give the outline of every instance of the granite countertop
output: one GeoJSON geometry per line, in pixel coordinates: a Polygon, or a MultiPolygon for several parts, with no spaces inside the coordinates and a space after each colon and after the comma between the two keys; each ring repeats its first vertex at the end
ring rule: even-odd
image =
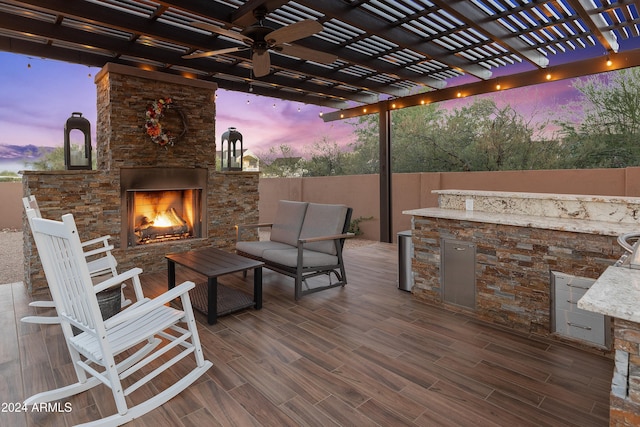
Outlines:
{"type": "Polygon", "coordinates": [[[610,266],[605,271],[578,302],[578,308],[625,320],[640,323],[640,270],[622,267],[616,267],[610,266]]]}
{"type": "Polygon", "coordinates": [[[479,196],[481,197],[504,198],[502,199],[510,198],[534,200],[579,201],[613,203],[640,203],[640,197],[622,196],[589,195],[585,194],[558,194],[540,193],[518,192],[493,191],[475,190],[461,190],[451,189],[449,190],[433,190],[432,193],[440,195],[451,195],[469,197],[479,196]]]}
{"type": "Polygon", "coordinates": [[[616,236],[632,232],[637,232],[639,228],[638,224],[581,219],[559,218],[529,215],[460,210],[454,209],[430,208],[420,208],[422,209],[404,210],[403,214],[426,217],[448,219],[526,227],[592,234],[616,236]]]}

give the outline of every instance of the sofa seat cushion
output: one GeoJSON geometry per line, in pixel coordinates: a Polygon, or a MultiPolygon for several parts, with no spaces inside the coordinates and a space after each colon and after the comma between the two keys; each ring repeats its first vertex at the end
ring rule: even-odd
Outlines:
{"type": "Polygon", "coordinates": [[[307,209],[308,203],[292,201],[280,200],[276,211],[276,215],[271,228],[270,239],[272,241],[287,244],[295,247],[300,233],[307,209]]]}
{"type": "MultiPolygon", "coordinates": [[[[298,248],[292,248],[290,249],[272,249],[264,251],[262,257],[264,260],[289,267],[297,267],[298,248]]],[[[338,258],[337,256],[315,251],[305,249],[303,253],[303,267],[313,267],[334,265],[338,264],[338,258]]]]}
{"type": "MultiPolygon", "coordinates": [[[[300,239],[315,237],[329,236],[342,234],[345,226],[345,219],[348,211],[348,207],[343,205],[321,204],[309,203],[307,208],[306,213],[300,234],[300,239]]],[[[332,255],[337,255],[335,241],[331,240],[322,241],[305,244],[305,249],[321,252],[332,255]]]]}
{"type": "Polygon", "coordinates": [[[257,257],[262,258],[264,250],[274,250],[291,249],[293,246],[279,242],[267,241],[241,241],[236,243],[236,250],[257,257]]]}

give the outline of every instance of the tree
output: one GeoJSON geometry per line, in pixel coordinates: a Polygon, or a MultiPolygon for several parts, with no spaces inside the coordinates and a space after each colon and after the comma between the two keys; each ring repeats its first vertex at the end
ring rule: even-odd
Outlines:
{"type": "Polygon", "coordinates": [[[358,117],[357,121],[351,123],[354,128],[354,133],[357,137],[356,142],[349,144],[350,152],[349,156],[345,160],[347,173],[355,175],[360,174],[374,174],[379,172],[379,145],[378,114],[370,114],[358,117]]]}
{"type": "Polygon", "coordinates": [[[48,171],[55,170],[65,170],[64,155],[64,147],[57,147],[48,153],[43,155],[40,159],[31,163],[34,170],[48,171]]]}
{"type": "MultiPolygon", "coordinates": [[[[48,171],[57,170],[65,170],[64,149],[63,147],[57,147],[52,150],[45,150],[39,149],[38,151],[40,155],[38,160],[28,163],[27,166],[31,166],[34,170],[48,171]]],[[[72,152],[84,153],[84,145],[80,146],[80,145],[71,144],[70,148],[72,152]]],[[[97,160],[94,155],[92,158],[92,169],[96,169],[97,160]]]]}
{"type": "Polygon", "coordinates": [[[0,171],[0,182],[8,182],[19,181],[21,180],[21,176],[15,172],[9,171],[3,170],[5,171],[0,171]]]}
{"type": "Polygon", "coordinates": [[[308,149],[309,160],[304,161],[304,176],[319,176],[346,175],[346,164],[345,159],[347,156],[338,145],[335,141],[330,141],[328,136],[324,136],[318,141],[314,142],[310,149],[308,149]]]}
{"type": "Polygon", "coordinates": [[[485,100],[485,116],[478,118],[475,140],[471,147],[469,162],[474,170],[518,170],[551,168],[557,164],[559,156],[559,146],[556,140],[544,139],[534,140],[533,136],[545,125],[543,124],[534,125],[532,120],[527,121],[509,105],[499,109],[494,101],[485,100]]]}
{"type": "Polygon", "coordinates": [[[433,152],[437,149],[437,141],[442,119],[444,115],[444,110],[433,104],[392,111],[391,117],[392,133],[391,137],[392,141],[391,153],[392,171],[396,173],[437,170],[441,167],[437,153],[433,152]]]}
{"type": "Polygon", "coordinates": [[[574,82],[574,86],[581,94],[580,99],[566,107],[562,118],[556,122],[560,127],[560,133],[565,151],[565,159],[564,166],[581,168],[604,167],[623,167],[640,165],[640,145],[637,140],[640,133],[640,68],[632,68],[579,79],[574,82]]]}
{"type": "MultiPolygon", "coordinates": [[[[510,106],[499,108],[494,100],[489,98],[476,98],[471,104],[449,111],[445,110],[441,105],[435,104],[414,107],[392,111],[392,172],[460,171],[483,170],[503,170],[545,168],[557,164],[558,154],[558,145],[556,141],[547,139],[534,141],[534,135],[539,134],[545,123],[535,124],[534,117],[527,120],[510,106]]],[[[354,155],[361,156],[363,149],[378,148],[372,141],[378,141],[377,121],[370,117],[359,121],[358,145],[354,148],[354,155]]]]}
{"type": "Polygon", "coordinates": [[[302,172],[301,157],[295,156],[292,147],[286,144],[282,144],[277,147],[271,147],[268,152],[259,154],[261,165],[261,171],[264,177],[276,177],[301,176],[302,172]]]}

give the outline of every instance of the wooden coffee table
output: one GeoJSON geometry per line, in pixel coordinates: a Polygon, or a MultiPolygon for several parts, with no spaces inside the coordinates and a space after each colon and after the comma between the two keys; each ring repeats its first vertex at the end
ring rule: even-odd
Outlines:
{"type": "Polygon", "coordinates": [[[193,307],[206,314],[208,323],[215,324],[218,316],[252,306],[257,310],[262,308],[262,262],[247,258],[215,248],[203,248],[180,253],[165,255],[168,262],[168,289],[175,287],[175,265],[177,264],[203,275],[207,277],[207,284],[196,284],[192,297],[192,303],[193,307]],[[253,301],[247,293],[227,287],[218,286],[217,278],[222,275],[250,270],[254,269],[254,280],[253,301]]]}

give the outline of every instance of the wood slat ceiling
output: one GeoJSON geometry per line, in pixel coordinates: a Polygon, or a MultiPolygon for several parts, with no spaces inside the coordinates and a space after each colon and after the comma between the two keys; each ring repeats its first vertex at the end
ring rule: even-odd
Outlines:
{"type": "Polygon", "coordinates": [[[164,1],[136,0],[9,0],[0,2],[0,50],[98,67],[110,62],[192,76],[217,83],[220,88],[335,108],[354,107],[387,99],[443,90],[460,82],[488,81],[500,75],[529,72],[589,58],[603,58],[628,48],[635,52],[639,45],[640,0],[527,0],[297,0],[186,0],[164,1]],[[191,22],[201,22],[238,32],[256,22],[252,11],[262,5],[269,9],[265,24],[276,29],[305,19],[319,20],[325,30],[315,35],[298,41],[294,45],[335,55],[337,59],[328,65],[271,52],[272,73],[260,78],[252,78],[250,57],[247,51],[196,59],[182,59],[185,54],[242,46],[239,41],[196,28],[191,22]]]}

